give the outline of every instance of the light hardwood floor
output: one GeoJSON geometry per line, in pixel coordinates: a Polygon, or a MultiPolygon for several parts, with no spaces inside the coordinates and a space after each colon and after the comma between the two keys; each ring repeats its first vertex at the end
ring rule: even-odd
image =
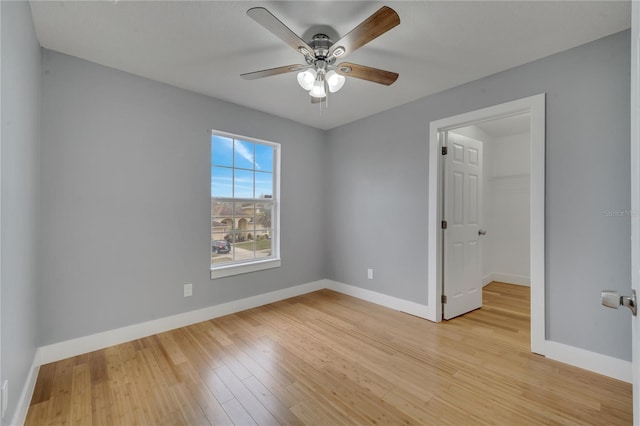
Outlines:
{"type": "Polygon", "coordinates": [[[463,425],[494,424],[502,425],[559,424],[627,425],[632,423],[631,385],[540,357],[529,352],[529,288],[497,283],[484,287],[484,308],[447,322],[436,324],[328,290],[324,290],[42,366],[37,381],[26,424],[35,425],[232,424],[390,424],[463,425]]]}

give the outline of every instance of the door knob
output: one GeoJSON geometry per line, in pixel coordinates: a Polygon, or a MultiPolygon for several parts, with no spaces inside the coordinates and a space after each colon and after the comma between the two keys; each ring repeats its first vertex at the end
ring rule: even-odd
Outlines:
{"type": "Polygon", "coordinates": [[[482,236],[486,235],[486,230],[479,229],[478,231],[478,235],[482,236]]]}
{"type": "Polygon", "coordinates": [[[634,316],[638,315],[637,314],[637,306],[636,293],[634,289],[631,296],[620,296],[618,292],[609,290],[605,290],[601,292],[601,299],[602,305],[611,308],[616,309],[620,306],[625,306],[629,308],[634,316]]]}

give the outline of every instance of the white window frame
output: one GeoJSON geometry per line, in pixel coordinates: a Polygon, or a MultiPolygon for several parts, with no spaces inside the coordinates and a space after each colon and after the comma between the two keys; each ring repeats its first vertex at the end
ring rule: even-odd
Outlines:
{"type": "MultiPolygon", "coordinates": [[[[280,194],[281,145],[278,143],[225,132],[212,129],[209,136],[218,136],[270,146],[274,148],[273,153],[273,193],[271,199],[251,199],[227,197],[219,197],[224,201],[229,201],[233,200],[237,202],[242,201],[256,202],[267,201],[273,203],[272,224],[273,234],[271,238],[272,250],[272,255],[269,257],[231,263],[222,264],[218,266],[211,265],[210,270],[210,278],[214,279],[281,267],[280,248],[280,207],[281,203],[280,194]]],[[[211,149],[211,137],[208,142],[211,149]]],[[[209,227],[209,234],[211,237],[211,227],[209,227]]],[[[211,167],[209,173],[211,182],[211,167]]],[[[211,187],[208,195],[211,195],[211,187]]]]}

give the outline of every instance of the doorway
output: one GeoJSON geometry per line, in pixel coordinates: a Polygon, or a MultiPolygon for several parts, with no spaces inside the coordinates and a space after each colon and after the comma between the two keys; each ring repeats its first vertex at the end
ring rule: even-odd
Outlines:
{"type": "Polygon", "coordinates": [[[544,235],[545,151],[545,94],[530,97],[435,121],[430,123],[429,156],[429,175],[428,242],[429,246],[428,259],[428,285],[429,319],[438,323],[442,318],[442,304],[443,252],[442,221],[443,189],[442,168],[442,141],[439,136],[450,130],[491,122],[498,119],[528,114],[530,130],[530,165],[529,204],[530,230],[529,255],[531,298],[531,351],[544,355],[545,325],[544,283],[545,269],[544,235]]]}
{"type": "Polygon", "coordinates": [[[481,307],[483,287],[494,281],[503,283],[530,287],[530,115],[526,113],[449,130],[440,140],[447,145],[449,154],[443,158],[443,219],[448,222],[448,227],[443,232],[443,249],[444,261],[443,292],[447,302],[443,304],[443,319],[449,319],[481,307]],[[459,244],[454,250],[455,235],[467,230],[465,244],[459,244]],[[476,158],[477,165],[468,171],[455,157],[456,151],[464,162],[473,162],[476,158]],[[458,205],[465,208],[457,216],[453,211],[458,205]],[[468,183],[460,188],[455,187],[456,182],[464,183],[467,179],[468,183]],[[479,145],[475,151],[469,144],[479,145]],[[454,259],[454,255],[462,255],[462,259],[454,259]],[[459,179],[451,179],[453,173],[459,179]],[[468,150],[468,159],[463,157],[468,150]]]}

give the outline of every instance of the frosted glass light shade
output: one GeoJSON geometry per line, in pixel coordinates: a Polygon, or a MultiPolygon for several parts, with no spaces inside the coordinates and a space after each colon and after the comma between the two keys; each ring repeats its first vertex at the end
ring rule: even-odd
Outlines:
{"type": "Polygon", "coordinates": [[[297,80],[300,86],[305,90],[311,90],[313,87],[315,79],[317,74],[314,69],[308,69],[297,74],[297,80]]]}
{"type": "Polygon", "coordinates": [[[325,97],[326,93],[324,85],[324,81],[320,80],[316,80],[313,84],[313,86],[309,93],[311,97],[321,98],[325,97]]]}
{"type": "Polygon", "coordinates": [[[345,77],[339,74],[336,71],[332,70],[326,74],[327,82],[329,87],[329,91],[333,94],[342,88],[345,82],[345,77]]]}

